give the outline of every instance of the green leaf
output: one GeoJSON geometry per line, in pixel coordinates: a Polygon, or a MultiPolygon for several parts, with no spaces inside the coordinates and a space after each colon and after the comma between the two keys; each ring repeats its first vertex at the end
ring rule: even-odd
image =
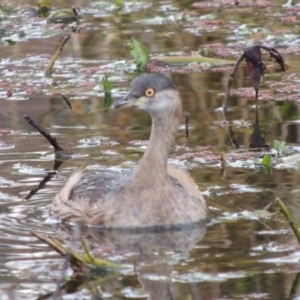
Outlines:
{"type": "Polygon", "coordinates": [[[271,175],[272,173],[272,156],[269,154],[265,154],[263,158],[262,163],[264,167],[264,173],[268,175],[271,175]]]}
{"type": "Polygon", "coordinates": [[[115,4],[119,7],[122,7],[124,3],[124,1],[122,0],[115,0],[115,4]]]}
{"type": "Polygon", "coordinates": [[[272,156],[269,154],[265,154],[267,155],[264,155],[262,162],[263,165],[267,167],[270,167],[271,169],[272,165],[272,156]]]}
{"type": "Polygon", "coordinates": [[[113,101],[112,96],[111,98],[111,94],[109,94],[105,93],[104,101],[103,106],[104,111],[107,112],[111,105],[113,101]]]}
{"type": "Polygon", "coordinates": [[[145,66],[149,59],[149,52],[147,48],[139,41],[134,38],[132,38],[130,44],[130,52],[134,59],[138,70],[144,69],[145,66]]]}
{"type": "Polygon", "coordinates": [[[51,1],[49,0],[38,0],[38,4],[37,2],[38,7],[41,7],[43,6],[46,7],[44,6],[49,7],[51,6],[51,1]]]}
{"type": "Polygon", "coordinates": [[[104,111],[107,111],[110,107],[113,101],[111,94],[112,86],[106,75],[104,75],[102,79],[102,83],[105,96],[104,95],[104,100],[103,107],[104,111]]]}
{"type": "Polygon", "coordinates": [[[103,88],[105,93],[111,93],[112,87],[112,86],[107,76],[105,74],[102,78],[102,82],[103,88]]]}

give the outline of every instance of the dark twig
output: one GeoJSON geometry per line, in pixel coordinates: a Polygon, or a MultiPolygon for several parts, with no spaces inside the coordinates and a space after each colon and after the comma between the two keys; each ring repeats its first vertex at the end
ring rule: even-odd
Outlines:
{"type": "Polygon", "coordinates": [[[72,109],[72,107],[71,103],[67,97],[62,94],[60,94],[60,96],[68,108],[72,109]]]}
{"type": "Polygon", "coordinates": [[[236,74],[238,68],[241,63],[245,57],[245,56],[244,52],[238,59],[230,75],[230,77],[228,81],[226,90],[224,98],[223,107],[223,111],[226,119],[227,105],[228,107],[228,100],[232,83],[233,80],[236,74]]]}
{"type": "MultiPolygon", "coordinates": [[[[244,58],[244,54],[242,54],[237,61],[230,75],[230,77],[228,81],[226,91],[224,96],[223,107],[223,116],[224,120],[227,120],[227,112],[228,100],[232,83],[233,80],[235,76],[237,69],[244,58]]],[[[240,147],[235,136],[231,125],[229,125],[227,129],[228,130],[228,134],[230,138],[231,142],[234,147],[234,148],[239,149],[240,147]]]]}
{"type": "MultiPolygon", "coordinates": [[[[29,200],[40,190],[44,188],[45,188],[46,184],[53,178],[53,176],[57,174],[57,172],[56,172],[59,168],[64,162],[64,160],[59,157],[58,159],[56,154],[56,160],[55,158],[54,164],[52,168],[53,171],[48,171],[48,173],[44,179],[39,183],[38,187],[30,191],[25,198],[25,200],[29,200]]],[[[61,154],[63,152],[56,152],[55,154],[59,153],[61,154]]],[[[67,154],[66,159],[70,157],[67,154]]]]}
{"type": "Polygon", "coordinates": [[[224,98],[223,107],[224,113],[226,114],[229,96],[232,82],[236,74],[238,68],[241,63],[245,58],[248,70],[254,85],[255,90],[256,100],[258,99],[258,93],[260,78],[263,74],[265,69],[265,65],[262,61],[260,48],[269,52],[270,56],[276,60],[274,61],[280,65],[282,71],[286,71],[288,67],[285,63],[281,55],[275,48],[261,45],[255,45],[244,48],[244,52],[238,59],[230,75],[227,86],[226,91],[224,98]]]}
{"type": "Polygon", "coordinates": [[[38,124],[34,121],[27,115],[25,115],[24,118],[28,124],[29,124],[36,128],[49,142],[53,147],[55,151],[65,151],[57,142],[55,137],[52,137],[52,135],[38,124]]]}
{"type": "Polygon", "coordinates": [[[261,48],[269,52],[270,56],[275,59],[275,62],[279,64],[281,68],[281,69],[284,73],[288,68],[288,67],[285,63],[281,55],[275,48],[261,45],[260,48],[261,48]]]}
{"type": "Polygon", "coordinates": [[[238,142],[236,138],[235,137],[234,133],[232,129],[232,127],[230,124],[228,127],[228,132],[231,142],[235,149],[239,149],[240,147],[238,142]]]}
{"type": "MultiPolygon", "coordinates": [[[[261,49],[268,51],[271,57],[275,59],[275,62],[281,66],[282,71],[285,71],[288,67],[284,62],[283,58],[275,48],[264,46],[255,45],[244,48],[244,52],[238,59],[232,71],[228,80],[223,102],[223,116],[226,121],[228,101],[233,80],[236,74],[238,67],[245,58],[246,62],[248,71],[253,83],[253,86],[255,90],[255,105],[256,103],[255,122],[252,137],[249,148],[265,148],[269,146],[265,142],[265,140],[262,136],[259,125],[258,112],[258,96],[260,80],[264,73],[265,66],[262,60],[261,49]]],[[[234,136],[231,126],[228,127],[228,132],[232,143],[235,148],[239,148],[237,141],[234,136]]]]}
{"type": "MultiPolygon", "coordinates": [[[[235,149],[239,149],[240,147],[238,142],[235,136],[231,125],[229,123],[229,127],[228,125],[227,129],[230,140],[232,144],[235,149]]],[[[226,116],[226,109],[224,110],[223,108],[223,117],[225,121],[227,121],[226,116]]]]}
{"type": "Polygon", "coordinates": [[[41,189],[45,187],[47,182],[49,182],[56,173],[57,172],[53,172],[49,173],[39,184],[38,187],[30,191],[28,194],[25,198],[27,200],[28,200],[33,196],[41,189]]]}
{"type": "Polygon", "coordinates": [[[78,9],[80,9],[74,6],[72,6],[72,10],[74,14],[78,19],[80,16],[78,13],[78,9]]]}
{"type": "Polygon", "coordinates": [[[69,151],[64,149],[57,143],[56,138],[52,136],[52,135],[33,120],[29,117],[30,116],[25,115],[24,118],[28,124],[32,125],[35,128],[46,138],[53,147],[55,152],[55,159],[53,167],[53,171],[48,172],[47,176],[39,183],[38,187],[34,189],[29,192],[25,199],[28,200],[33,196],[41,189],[45,187],[47,182],[49,182],[56,173],[56,172],[63,163],[66,160],[71,158],[70,153],[69,151]]]}
{"type": "Polygon", "coordinates": [[[187,112],[185,115],[185,131],[186,137],[188,140],[189,136],[189,116],[187,112]]]}

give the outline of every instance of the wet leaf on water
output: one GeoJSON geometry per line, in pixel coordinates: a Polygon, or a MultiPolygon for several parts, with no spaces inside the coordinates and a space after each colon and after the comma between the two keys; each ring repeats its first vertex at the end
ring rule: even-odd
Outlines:
{"type": "Polygon", "coordinates": [[[140,70],[145,68],[145,66],[149,59],[149,52],[145,45],[143,44],[139,41],[134,38],[132,38],[130,44],[130,52],[134,59],[136,64],[137,69],[140,70]]]}
{"type": "Polygon", "coordinates": [[[113,101],[111,94],[112,86],[109,80],[105,74],[102,79],[102,83],[104,91],[104,100],[103,107],[104,111],[107,111],[110,107],[113,101]]]}
{"type": "Polygon", "coordinates": [[[76,9],[74,8],[70,9],[62,9],[55,12],[51,14],[48,18],[48,23],[70,23],[78,20],[78,16],[79,17],[76,9]]]}
{"type": "Polygon", "coordinates": [[[10,39],[5,39],[4,41],[8,43],[10,45],[15,45],[16,43],[16,42],[10,39]]]}

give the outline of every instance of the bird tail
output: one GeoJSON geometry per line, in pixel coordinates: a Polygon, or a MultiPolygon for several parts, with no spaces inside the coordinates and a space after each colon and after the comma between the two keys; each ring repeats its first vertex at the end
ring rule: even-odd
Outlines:
{"type": "Polygon", "coordinates": [[[89,223],[90,217],[91,219],[89,201],[86,199],[77,198],[75,199],[70,199],[72,190],[80,180],[83,175],[83,169],[80,169],[73,173],[63,188],[55,197],[51,209],[54,216],[60,220],[65,221],[89,223]]]}
{"type": "Polygon", "coordinates": [[[79,169],[73,173],[65,185],[59,193],[59,194],[56,195],[54,202],[66,203],[69,201],[71,192],[78,182],[79,182],[83,175],[83,169],[79,169]]]}

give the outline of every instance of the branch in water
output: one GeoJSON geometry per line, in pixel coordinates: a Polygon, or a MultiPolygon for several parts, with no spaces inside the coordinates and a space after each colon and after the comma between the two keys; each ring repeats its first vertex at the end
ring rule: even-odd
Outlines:
{"type": "Polygon", "coordinates": [[[60,55],[63,49],[65,44],[66,44],[70,37],[70,34],[68,34],[63,40],[56,51],[53,55],[49,63],[44,72],[44,73],[46,77],[51,75],[54,64],[60,55]]]}
{"type": "Polygon", "coordinates": [[[52,135],[38,124],[27,115],[25,115],[24,118],[28,124],[29,124],[36,128],[49,142],[53,147],[55,151],[67,151],[61,147],[56,140],[56,138],[54,137],[52,137],[52,135]]]}
{"type": "Polygon", "coordinates": [[[280,208],[281,213],[282,212],[286,219],[289,223],[290,226],[294,233],[294,234],[298,241],[299,244],[300,242],[300,230],[299,232],[298,227],[294,221],[291,214],[286,206],[280,198],[276,198],[276,202],[277,202],[280,208]]]}
{"type": "Polygon", "coordinates": [[[80,271],[84,274],[88,271],[87,267],[101,268],[118,269],[122,267],[120,264],[112,262],[102,259],[93,257],[89,251],[86,243],[82,241],[83,246],[86,254],[77,253],[70,250],[55,238],[49,236],[45,236],[33,231],[29,233],[41,241],[49,245],[53,249],[61,255],[68,260],[72,267],[80,271]]]}

